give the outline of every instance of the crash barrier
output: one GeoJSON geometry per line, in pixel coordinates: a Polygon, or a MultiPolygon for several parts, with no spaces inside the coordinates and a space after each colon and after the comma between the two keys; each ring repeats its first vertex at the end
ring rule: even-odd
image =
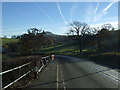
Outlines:
{"type": "MultiPolygon", "coordinates": [[[[2,77],[6,74],[8,74],[10,76],[8,73],[12,72],[12,75],[11,76],[15,73],[13,72],[17,70],[18,73],[17,74],[18,76],[19,77],[14,80],[10,82],[3,86],[4,85],[1,85],[0,90],[3,90],[9,87],[21,79],[27,75],[32,72],[33,67],[30,66],[34,63],[30,62],[22,65],[9,70],[7,70],[3,72],[0,73],[1,78],[2,77]],[[25,66],[26,67],[27,67],[26,71],[27,70],[24,74],[23,72],[21,76],[22,68],[24,71],[25,66]],[[29,69],[28,70],[28,68],[29,68],[29,69]]],[[[54,60],[50,57],[52,56],[44,56],[46,57],[42,57],[42,59],[37,61],[37,67],[39,68],[37,72],[38,73],[52,60],[54,60]]]]}

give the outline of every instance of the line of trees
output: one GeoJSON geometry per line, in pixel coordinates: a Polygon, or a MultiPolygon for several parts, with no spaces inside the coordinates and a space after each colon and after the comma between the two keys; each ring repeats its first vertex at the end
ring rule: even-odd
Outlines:
{"type": "Polygon", "coordinates": [[[117,46],[117,42],[118,38],[117,33],[114,32],[114,28],[111,24],[107,23],[109,24],[104,24],[100,27],[94,28],[90,27],[88,24],[77,21],[75,21],[69,24],[69,31],[67,33],[68,36],[73,39],[78,41],[80,50],[80,54],[82,54],[82,49],[86,46],[91,46],[89,45],[96,46],[97,50],[100,52],[116,47],[118,49],[116,46],[117,46]],[[113,42],[110,41],[113,40],[113,42]]]}
{"type": "Polygon", "coordinates": [[[76,41],[79,45],[80,54],[82,54],[83,49],[87,47],[95,47],[95,50],[97,50],[97,52],[111,51],[115,50],[119,50],[119,47],[118,49],[120,42],[119,43],[120,35],[120,30],[114,30],[114,27],[110,24],[104,24],[100,27],[98,27],[94,28],[89,26],[88,24],[77,21],[75,21],[69,24],[69,30],[67,34],[69,38],[69,40],[68,41],[67,38],[67,36],[63,36],[52,34],[51,32],[47,32],[42,29],[32,28],[28,29],[26,34],[21,35],[17,36],[13,35],[12,38],[15,39],[19,39],[19,42],[9,43],[5,45],[4,46],[4,47],[8,53],[19,53],[21,55],[28,55],[38,53],[38,52],[43,53],[39,51],[42,49],[41,48],[52,46],[59,44],[67,44],[76,41]],[[66,43],[66,39],[67,41],[66,43]]]}
{"type": "Polygon", "coordinates": [[[18,36],[14,35],[10,38],[15,39],[19,39],[19,40],[18,42],[14,42],[8,43],[4,45],[3,45],[5,52],[5,53],[10,54],[15,54],[15,53],[23,56],[24,55],[29,55],[34,54],[39,52],[42,47],[48,46],[53,44],[54,42],[52,37],[48,37],[47,38],[46,33],[43,29],[31,28],[27,30],[27,33],[23,34],[18,36]]]}

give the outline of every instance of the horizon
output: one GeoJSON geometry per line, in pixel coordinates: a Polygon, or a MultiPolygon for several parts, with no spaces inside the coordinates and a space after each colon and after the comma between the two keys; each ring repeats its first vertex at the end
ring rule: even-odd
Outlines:
{"type": "Polygon", "coordinates": [[[5,34],[7,37],[11,37],[13,35],[20,35],[27,32],[27,29],[34,27],[38,29],[43,29],[43,30],[51,32],[55,34],[63,35],[67,32],[68,28],[68,24],[73,21],[77,21],[84,22],[93,27],[100,26],[104,24],[109,23],[115,28],[118,28],[118,2],[115,2],[116,0],[113,2],[3,2],[2,5],[2,25],[3,23],[2,30],[3,32],[1,37],[3,37],[5,34]]]}

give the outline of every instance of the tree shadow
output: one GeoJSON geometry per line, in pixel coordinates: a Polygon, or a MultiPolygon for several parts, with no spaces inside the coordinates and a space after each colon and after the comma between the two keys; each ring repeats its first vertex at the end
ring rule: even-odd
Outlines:
{"type": "Polygon", "coordinates": [[[49,81],[51,82],[39,83],[38,84],[26,87],[27,88],[31,88],[37,86],[50,84],[58,82],[56,81],[49,81]]]}
{"type": "Polygon", "coordinates": [[[119,62],[111,62],[99,60],[88,60],[94,62],[95,63],[109,68],[114,69],[120,69],[120,67],[119,62]]]}
{"type": "MultiPolygon", "coordinates": [[[[64,63],[80,63],[90,61],[92,62],[100,65],[103,66],[113,69],[120,69],[120,61],[119,60],[115,60],[112,62],[111,62],[108,60],[102,60],[99,58],[92,59],[90,58],[84,59],[86,58],[79,58],[81,57],[78,58],[74,57],[76,58],[69,56],[65,56],[63,57],[59,57],[59,59],[64,60],[64,63]],[[73,58],[73,59],[72,60],[72,58],[73,58]],[[76,62],[73,62],[74,61],[76,62]]],[[[104,57],[104,59],[105,59],[105,58],[104,57]]]]}
{"type": "MultiPolygon", "coordinates": [[[[103,70],[92,73],[87,74],[75,77],[68,79],[64,80],[65,82],[73,80],[80,78],[83,78],[88,76],[97,74],[98,73],[108,71],[112,69],[105,69],[107,70],[103,70]]],[[[58,82],[60,83],[64,82],[62,81],[58,82]]]]}

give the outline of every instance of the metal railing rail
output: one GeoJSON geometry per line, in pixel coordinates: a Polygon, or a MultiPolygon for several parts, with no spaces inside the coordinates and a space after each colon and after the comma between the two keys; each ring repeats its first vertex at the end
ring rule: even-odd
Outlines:
{"type": "MultiPolygon", "coordinates": [[[[5,71],[0,73],[0,75],[2,75],[9,72],[19,69],[28,65],[32,63],[30,62],[25,64],[24,64],[15,68],[5,71]]],[[[4,87],[2,87],[2,90],[3,90],[10,86],[25,76],[32,71],[28,71],[28,72],[21,76],[17,79],[10,83],[4,87]]]]}
{"type": "MultiPolygon", "coordinates": [[[[2,90],[6,89],[7,88],[13,84],[21,79],[30,73],[32,71],[28,71],[28,72],[24,74],[17,79],[3,87],[2,86],[2,90]]],[[[31,64],[31,62],[24,64],[20,66],[14,68],[0,73],[0,75],[2,75],[9,72],[13,71],[17,69],[19,69],[26,66],[31,64]]],[[[39,68],[38,73],[44,68],[45,64],[44,65],[43,60],[44,58],[46,63],[47,62],[47,58],[50,60],[50,56],[46,56],[46,57],[42,57],[42,66],[39,68]]]]}
{"type": "Polygon", "coordinates": [[[9,72],[23,67],[30,64],[31,62],[24,64],[15,68],[2,72],[0,74],[1,75],[9,72]]]}
{"type": "Polygon", "coordinates": [[[31,72],[32,71],[29,71],[17,79],[7,85],[1,89],[3,89],[3,90],[7,88],[13,84],[21,79],[31,72]]]}

